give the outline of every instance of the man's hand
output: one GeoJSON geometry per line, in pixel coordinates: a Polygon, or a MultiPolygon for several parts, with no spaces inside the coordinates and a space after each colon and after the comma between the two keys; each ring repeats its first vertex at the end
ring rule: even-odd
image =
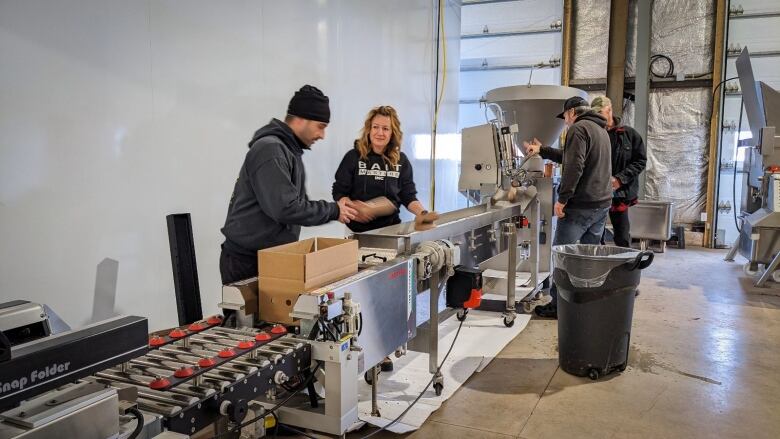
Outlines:
{"type": "Polygon", "coordinates": [[[526,154],[529,155],[538,154],[542,145],[540,141],[538,139],[534,138],[532,142],[528,143],[530,142],[524,141],[523,143],[524,147],[526,150],[526,154]]]}
{"type": "Polygon", "coordinates": [[[339,216],[338,221],[345,224],[349,223],[351,220],[355,219],[358,213],[351,205],[352,204],[351,200],[347,197],[343,197],[338,201],[339,211],[339,216]]]}
{"type": "Polygon", "coordinates": [[[611,181],[612,189],[614,190],[618,190],[621,186],[622,185],[620,180],[614,177],[611,177],[611,181]]]}
{"type": "Polygon", "coordinates": [[[559,218],[564,218],[565,216],[564,210],[565,206],[565,204],[558,202],[556,202],[554,206],[554,211],[555,215],[559,218]]]}

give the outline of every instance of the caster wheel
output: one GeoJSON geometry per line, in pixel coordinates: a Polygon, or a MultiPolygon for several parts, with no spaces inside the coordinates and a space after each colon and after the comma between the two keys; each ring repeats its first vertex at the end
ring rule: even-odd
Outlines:
{"type": "Polygon", "coordinates": [[[621,372],[625,371],[627,367],[627,363],[625,363],[617,367],[617,369],[620,373],[621,372]]]}
{"type": "Polygon", "coordinates": [[[514,319],[509,320],[509,319],[505,317],[503,320],[504,325],[507,327],[511,327],[514,325],[515,321],[514,319]]]}
{"type": "Polygon", "coordinates": [[[759,267],[754,268],[756,269],[751,268],[751,266],[750,262],[746,262],[743,266],[743,273],[749,276],[753,276],[757,275],[759,271],[759,267]]]}
{"type": "Polygon", "coordinates": [[[465,320],[468,314],[468,310],[460,310],[456,315],[457,319],[462,322],[463,321],[465,320]]]}
{"type": "Polygon", "coordinates": [[[443,384],[441,383],[434,383],[434,385],[433,385],[436,396],[441,396],[443,389],[443,384]]]}
{"type": "Polygon", "coordinates": [[[780,283],[780,270],[777,270],[772,273],[772,278],[774,282],[780,283]]]}
{"type": "MultiPolygon", "coordinates": [[[[371,372],[371,370],[370,370],[364,373],[364,379],[368,385],[373,385],[373,380],[371,372]]],[[[377,377],[379,374],[378,372],[377,377]]]]}
{"type": "Polygon", "coordinates": [[[599,371],[595,369],[590,369],[588,372],[588,377],[592,380],[597,380],[599,377],[599,371]]]}

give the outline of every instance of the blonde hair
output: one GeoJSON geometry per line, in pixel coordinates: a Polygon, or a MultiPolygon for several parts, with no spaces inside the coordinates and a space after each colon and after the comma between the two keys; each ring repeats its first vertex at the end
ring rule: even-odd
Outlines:
{"type": "Polygon", "coordinates": [[[372,149],[369,136],[373,119],[377,116],[385,116],[390,119],[391,137],[387,145],[382,153],[383,158],[390,164],[394,166],[398,164],[400,160],[400,151],[403,134],[400,128],[400,121],[396,110],[390,106],[380,106],[372,109],[368,113],[359,137],[356,141],[356,147],[359,153],[361,159],[365,160],[372,149]]]}

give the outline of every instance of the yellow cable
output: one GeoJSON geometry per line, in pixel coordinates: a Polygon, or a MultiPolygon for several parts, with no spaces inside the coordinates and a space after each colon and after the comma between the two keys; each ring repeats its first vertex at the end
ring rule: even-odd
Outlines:
{"type": "MultiPolygon", "coordinates": [[[[444,0],[439,0],[438,4],[439,14],[439,29],[441,37],[440,39],[442,46],[442,77],[441,90],[436,90],[437,94],[432,133],[431,160],[431,177],[430,210],[435,212],[435,160],[436,142],[438,123],[438,115],[446,85],[446,72],[447,68],[446,57],[446,38],[444,18],[445,18],[444,9],[444,0]]],[[[439,41],[436,42],[438,47],[439,41]]]]}

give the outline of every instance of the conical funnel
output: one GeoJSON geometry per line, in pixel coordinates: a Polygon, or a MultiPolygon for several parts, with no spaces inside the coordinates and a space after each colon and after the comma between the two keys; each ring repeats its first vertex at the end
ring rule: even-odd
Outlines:
{"type": "MultiPolygon", "coordinates": [[[[564,121],[556,117],[563,109],[564,102],[570,97],[577,96],[587,99],[587,94],[582,90],[570,87],[550,85],[520,85],[493,89],[487,92],[486,97],[487,104],[496,104],[503,113],[503,118],[496,113],[496,117],[507,125],[518,124],[518,132],[515,136],[515,142],[520,146],[522,141],[537,138],[545,147],[554,144],[564,127],[564,121]]],[[[497,112],[495,106],[489,105],[493,112],[497,112]]]]}

